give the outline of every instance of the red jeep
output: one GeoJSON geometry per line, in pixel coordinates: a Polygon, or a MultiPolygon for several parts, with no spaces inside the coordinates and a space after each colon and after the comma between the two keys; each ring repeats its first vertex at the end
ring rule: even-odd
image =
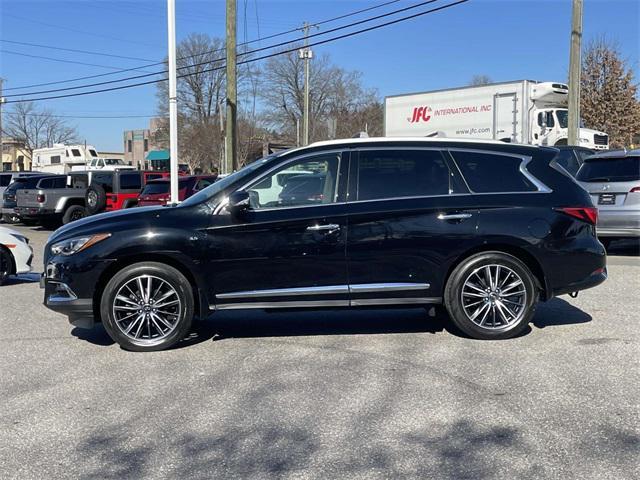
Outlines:
{"type": "Polygon", "coordinates": [[[112,211],[131,207],[136,205],[139,194],[147,180],[162,178],[168,176],[168,172],[128,170],[116,170],[112,171],[90,171],[90,183],[87,189],[85,198],[87,211],[89,215],[95,214],[104,211],[112,211]]]}
{"type": "MultiPolygon", "coordinates": [[[[150,180],[145,186],[139,196],[138,206],[165,205],[170,201],[170,179],[166,176],[165,178],[150,180]]],[[[179,197],[179,201],[183,201],[216,181],[217,175],[194,175],[192,176],[181,176],[178,183],[179,197]]]]}

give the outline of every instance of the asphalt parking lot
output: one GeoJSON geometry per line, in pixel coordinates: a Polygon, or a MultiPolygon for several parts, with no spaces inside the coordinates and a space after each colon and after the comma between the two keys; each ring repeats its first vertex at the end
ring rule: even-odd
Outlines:
{"type": "MultiPolygon", "coordinates": [[[[8,478],[274,478],[420,478],[447,479],[522,478],[631,479],[640,476],[640,257],[636,244],[616,244],[609,255],[609,281],[572,299],[565,296],[540,305],[528,332],[516,339],[494,342],[473,341],[452,332],[444,312],[431,319],[421,309],[305,312],[301,313],[223,312],[200,324],[178,348],[165,352],[141,354],[126,352],[112,342],[101,327],[86,331],[71,328],[64,317],[44,309],[36,273],[11,280],[0,289],[0,478],[8,478]]],[[[42,248],[50,232],[34,227],[15,227],[30,238],[35,251],[34,272],[42,270],[42,248]]]]}

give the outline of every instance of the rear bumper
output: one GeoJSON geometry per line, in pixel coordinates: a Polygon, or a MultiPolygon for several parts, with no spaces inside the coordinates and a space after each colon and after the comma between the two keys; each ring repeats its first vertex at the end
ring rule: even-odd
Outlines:
{"type": "Polygon", "coordinates": [[[587,289],[595,287],[599,285],[605,281],[608,277],[608,275],[606,267],[603,267],[602,269],[593,273],[593,274],[586,278],[577,282],[568,285],[553,291],[554,296],[576,292],[587,289]]]}
{"type": "Polygon", "coordinates": [[[640,237],[640,210],[624,208],[599,208],[598,213],[597,235],[604,237],[608,236],[627,237],[640,237]]]}
{"type": "Polygon", "coordinates": [[[57,215],[54,209],[48,209],[40,207],[14,207],[14,213],[23,218],[30,219],[36,219],[40,218],[49,217],[53,215],[57,215]]]}

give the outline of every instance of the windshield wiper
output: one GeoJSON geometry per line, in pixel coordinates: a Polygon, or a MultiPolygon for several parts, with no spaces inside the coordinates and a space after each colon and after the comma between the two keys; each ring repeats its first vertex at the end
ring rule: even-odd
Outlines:
{"type": "Polygon", "coordinates": [[[609,182],[611,181],[610,178],[606,177],[598,177],[594,178],[591,178],[586,181],[590,182],[609,182]]]}

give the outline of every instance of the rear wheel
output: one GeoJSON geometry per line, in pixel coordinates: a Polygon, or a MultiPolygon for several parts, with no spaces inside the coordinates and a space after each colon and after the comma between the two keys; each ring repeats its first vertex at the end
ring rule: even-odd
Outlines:
{"type": "Polygon", "coordinates": [[[81,219],[87,216],[87,212],[84,206],[78,205],[73,205],[66,209],[62,219],[62,223],[66,225],[71,222],[81,219]]]}
{"type": "Polygon", "coordinates": [[[17,215],[13,213],[9,214],[3,214],[2,218],[4,222],[11,224],[15,224],[20,223],[20,217],[17,215]]]}
{"type": "Polygon", "coordinates": [[[445,305],[454,324],[471,337],[479,339],[502,339],[514,337],[527,326],[534,313],[538,295],[534,277],[526,265],[515,257],[501,252],[485,252],[473,256],[463,261],[452,273],[447,283],[445,291],[445,305]]]}
{"type": "Polygon", "coordinates": [[[86,194],[85,200],[86,206],[88,213],[92,215],[101,212],[106,206],[106,193],[104,188],[99,184],[91,184],[88,188],[86,194]]]}
{"type": "Polygon", "coordinates": [[[194,300],[190,283],[181,272],[171,266],[154,262],[143,262],[126,267],[115,275],[106,286],[100,303],[101,317],[105,328],[113,340],[126,349],[134,351],[155,351],[169,348],[182,339],[190,329],[194,313],[194,300]]]}

